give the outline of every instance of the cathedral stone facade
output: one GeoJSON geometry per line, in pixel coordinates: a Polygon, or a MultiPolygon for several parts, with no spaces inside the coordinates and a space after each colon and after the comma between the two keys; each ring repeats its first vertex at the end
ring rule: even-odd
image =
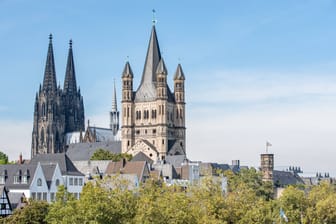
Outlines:
{"type": "Polygon", "coordinates": [[[38,154],[51,153],[60,153],[66,151],[65,142],[65,137],[66,133],[80,131],[84,131],[84,112],[83,97],[81,96],[80,89],[77,89],[72,47],[72,41],[70,40],[69,50],[65,77],[64,84],[64,88],[57,87],[55,67],[52,40],[52,35],[49,36],[49,44],[45,69],[43,83],[36,94],[34,110],[34,120],[32,136],[32,146],[31,153],[32,157],[38,154]]]}
{"type": "Polygon", "coordinates": [[[152,28],[143,72],[141,82],[137,90],[133,92],[133,73],[129,62],[126,62],[122,76],[122,125],[121,129],[122,135],[122,152],[131,154],[135,156],[139,153],[143,154],[154,161],[163,160],[169,155],[186,155],[185,99],[185,92],[184,87],[185,77],[180,64],[178,64],[174,77],[174,91],[172,92],[167,83],[167,79],[168,73],[163,58],[162,59],[157,37],[155,25],[152,28]]]}

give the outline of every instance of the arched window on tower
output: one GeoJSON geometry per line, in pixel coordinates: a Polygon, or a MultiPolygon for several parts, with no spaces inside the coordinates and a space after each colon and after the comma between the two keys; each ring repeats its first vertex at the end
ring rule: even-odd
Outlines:
{"type": "Polygon", "coordinates": [[[41,130],[40,137],[40,141],[42,145],[44,142],[45,137],[44,128],[42,128],[41,130]]]}
{"type": "Polygon", "coordinates": [[[46,114],[46,107],[44,101],[42,104],[42,116],[45,116],[46,114]]]}

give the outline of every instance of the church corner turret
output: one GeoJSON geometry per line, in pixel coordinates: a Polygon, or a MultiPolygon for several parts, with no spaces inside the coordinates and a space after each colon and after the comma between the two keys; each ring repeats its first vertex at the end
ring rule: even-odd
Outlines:
{"type": "Polygon", "coordinates": [[[151,32],[145,60],[144,68],[140,84],[136,91],[133,91],[133,75],[127,75],[131,69],[127,61],[122,77],[123,88],[122,105],[122,152],[131,154],[134,156],[139,153],[143,153],[153,161],[164,160],[166,156],[178,155],[182,155],[186,156],[185,141],[186,143],[185,124],[184,75],[180,64],[178,67],[177,74],[177,78],[174,78],[174,92],[171,91],[167,83],[168,72],[164,61],[161,55],[155,24],[154,22],[151,32]]]}

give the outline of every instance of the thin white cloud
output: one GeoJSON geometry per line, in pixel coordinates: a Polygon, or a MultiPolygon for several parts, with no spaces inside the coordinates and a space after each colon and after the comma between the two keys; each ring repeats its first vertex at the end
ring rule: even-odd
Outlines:
{"type": "Polygon", "coordinates": [[[5,120],[0,120],[0,126],[2,127],[0,130],[1,141],[0,144],[0,150],[9,156],[9,160],[13,161],[18,159],[21,152],[24,158],[30,158],[31,146],[31,141],[32,123],[31,121],[5,120]]]}

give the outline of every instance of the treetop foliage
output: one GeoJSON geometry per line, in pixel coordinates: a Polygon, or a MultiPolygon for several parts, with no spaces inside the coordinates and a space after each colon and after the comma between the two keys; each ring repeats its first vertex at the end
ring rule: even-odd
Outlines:
{"type": "Polygon", "coordinates": [[[119,176],[107,177],[102,180],[97,179],[84,185],[80,199],[77,200],[61,185],[56,197],[56,201],[49,205],[44,202],[32,202],[26,207],[16,212],[11,216],[5,219],[7,223],[72,223],[76,224],[93,223],[114,223],[119,224],[123,223],[134,224],[139,223],[150,224],[187,224],[192,223],[199,224],[208,223],[215,224],[219,223],[230,224],[259,224],[284,223],[295,224],[299,223],[308,224],[336,223],[336,193],[335,186],[326,182],[307,190],[292,185],[284,189],[282,196],[278,199],[271,198],[272,186],[268,183],[262,182],[259,172],[253,169],[248,169],[236,174],[229,171],[224,173],[228,180],[228,192],[223,192],[220,183],[209,176],[197,185],[191,185],[187,188],[175,185],[168,186],[159,180],[149,179],[136,190],[127,187],[128,183],[119,176]],[[287,223],[280,215],[281,208],[288,219],[287,223]],[[29,220],[25,222],[21,220],[29,220]]]}
{"type": "Polygon", "coordinates": [[[132,159],[132,155],[124,153],[116,154],[113,153],[107,150],[103,149],[97,149],[93,154],[90,160],[111,160],[115,162],[119,161],[123,159],[127,159],[125,160],[130,161],[132,159]]]}

